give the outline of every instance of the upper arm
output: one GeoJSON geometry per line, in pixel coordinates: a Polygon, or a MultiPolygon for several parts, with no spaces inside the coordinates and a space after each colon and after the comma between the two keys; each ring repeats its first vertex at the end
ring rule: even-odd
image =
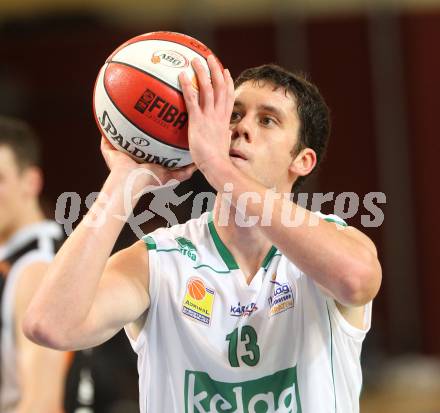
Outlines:
{"type": "Polygon", "coordinates": [[[368,293],[371,301],[378,293],[382,278],[382,269],[379,261],[376,247],[372,240],[366,235],[354,227],[346,227],[346,236],[350,238],[354,242],[356,242],[363,246],[364,254],[364,266],[369,269],[368,274],[367,281],[364,288],[369,290],[368,293]]]}
{"type": "Polygon", "coordinates": [[[149,285],[148,252],[144,242],[140,240],[131,246],[118,252],[109,258],[100,281],[93,304],[81,333],[82,338],[77,341],[77,348],[85,348],[100,344],[114,335],[126,325],[142,318],[149,306],[149,285]]]}
{"type": "Polygon", "coordinates": [[[20,275],[15,296],[15,318],[16,348],[19,355],[17,368],[22,396],[16,413],[31,411],[37,413],[60,413],[63,405],[63,395],[67,363],[66,353],[46,348],[35,344],[25,337],[21,327],[24,314],[32,297],[40,284],[49,264],[45,262],[36,262],[25,267],[20,275]]]}
{"type": "MultiPolygon", "coordinates": [[[[380,286],[382,275],[381,267],[377,257],[377,251],[376,247],[371,239],[363,233],[355,228],[351,227],[347,227],[347,236],[351,237],[355,241],[361,243],[370,254],[373,268],[372,275],[369,287],[372,291],[371,295],[373,299],[376,295],[380,286]]],[[[351,325],[360,329],[365,329],[365,317],[366,305],[358,306],[347,306],[336,301],[337,307],[341,314],[351,325]]]]}
{"type": "MultiPolygon", "coordinates": [[[[377,250],[371,239],[359,230],[353,227],[345,227],[343,230],[345,235],[364,248],[366,257],[370,258],[365,260],[368,262],[371,267],[371,276],[369,281],[364,287],[372,291],[368,294],[373,298],[377,294],[381,281],[381,267],[377,257],[377,250]]],[[[337,308],[346,321],[351,325],[360,329],[365,329],[365,305],[347,305],[338,301],[336,297],[327,289],[320,285],[320,289],[328,296],[332,297],[335,301],[337,308]]]]}
{"type": "Polygon", "coordinates": [[[377,250],[375,245],[371,239],[365,234],[356,228],[351,226],[347,226],[349,227],[344,228],[345,234],[355,241],[356,241],[362,244],[372,255],[372,256],[377,257],[377,250]]]}

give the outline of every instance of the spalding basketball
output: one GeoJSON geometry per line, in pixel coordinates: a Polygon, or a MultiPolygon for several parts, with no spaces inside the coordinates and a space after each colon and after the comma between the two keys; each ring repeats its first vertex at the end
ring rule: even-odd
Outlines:
{"type": "Polygon", "coordinates": [[[192,163],[187,138],[188,124],[188,116],[178,78],[180,72],[185,71],[197,90],[197,84],[195,74],[191,66],[192,58],[199,57],[205,67],[209,71],[206,59],[213,52],[196,39],[179,33],[169,32],[151,32],[131,39],[116,49],[105,62],[98,75],[95,85],[93,103],[95,118],[102,135],[116,148],[126,153],[140,163],[146,162],[160,164],[166,167],[179,167],[192,163]]]}

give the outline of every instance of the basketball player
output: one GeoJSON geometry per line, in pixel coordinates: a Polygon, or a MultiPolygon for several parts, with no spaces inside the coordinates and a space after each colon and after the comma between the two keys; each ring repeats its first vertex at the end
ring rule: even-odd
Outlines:
{"type": "MultiPolygon", "coordinates": [[[[199,100],[190,81],[183,73],[180,78],[189,115],[189,145],[195,165],[218,192],[213,211],[185,224],[156,230],[141,241],[109,258],[110,253],[123,224],[116,216],[124,215],[123,185],[128,176],[137,168],[152,170],[164,183],[172,178],[183,180],[191,176],[194,166],[172,171],[156,165],[139,165],[103,141],[101,149],[111,172],[96,203],[60,250],[27,314],[25,326],[26,334],[37,342],[58,349],[83,348],[102,343],[124,327],[138,357],[139,382],[141,411],[151,413],[263,412],[348,413],[358,412],[361,385],[360,354],[362,341],[370,325],[371,302],[380,287],[381,270],[373,243],[359,231],[349,227],[339,218],[313,214],[280,195],[289,192],[292,185],[310,173],[321,159],[329,131],[328,110],[316,88],[302,78],[272,65],[246,70],[234,84],[228,71],[224,72],[212,57],[208,59],[212,82],[197,59],[193,63],[199,83],[199,100]]],[[[138,179],[132,194],[157,181],[146,174],[138,179]]]]}
{"type": "Polygon", "coordinates": [[[42,280],[44,274],[55,253],[55,244],[62,240],[62,231],[59,225],[45,219],[39,204],[39,197],[42,187],[42,173],[40,169],[40,154],[36,137],[28,125],[19,120],[0,116],[0,358],[0,413],[58,413],[62,410],[64,378],[66,363],[66,357],[63,353],[35,345],[23,335],[21,325],[23,316],[29,302],[42,280]]]}

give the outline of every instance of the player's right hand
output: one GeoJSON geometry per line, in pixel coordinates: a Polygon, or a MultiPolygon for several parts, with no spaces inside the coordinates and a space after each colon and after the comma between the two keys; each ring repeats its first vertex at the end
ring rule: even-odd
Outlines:
{"type": "Polygon", "coordinates": [[[101,142],[101,151],[105,161],[111,172],[115,174],[120,174],[126,177],[134,171],[144,170],[152,172],[152,174],[139,174],[139,177],[143,177],[144,181],[141,183],[137,183],[141,186],[165,186],[171,184],[175,184],[176,180],[182,182],[190,178],[197,168],[194,164],[175,169],[166,168],[160,165],[151,163],[138,163],[125,153],[114,148],[105,137],[102,137],[101,142]]]}

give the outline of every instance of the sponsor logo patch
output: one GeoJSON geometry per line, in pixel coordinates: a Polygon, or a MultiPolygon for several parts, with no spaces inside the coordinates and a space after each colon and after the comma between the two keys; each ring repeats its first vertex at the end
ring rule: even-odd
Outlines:
{"type": "Polygon", "coordinates": [[[221,412],[238,413],[301,413],[301,407],[297,379],[296,367],[292,367],[258,379],[242,382],[229,383],[213,380],[207,373],[195,371],[185,371],[185,413],[217,413],[221,412]]]}
{"type": "MultiPolygon", "coordinates": [[[[98,118],[107,138],[111,139],[117,145],[125,150],[136,158],[144,160],[146,162],[159,164],[168,167],[175,167],[182,158],[168,158],[148,153],[144,150],[134,145],[126,138],[120,134],[111,119],[107,111],[103,111],[102,117],[98,118]]],[[[133,143],[136,136],[129,140],[133,143]]],[[[138,146],[140,141],[139,140],[137,144],[138,146]]]]}
{"type": "Polygon", "coordinates": [[[197,277],[191,277],[188,281],[182,307],[183,314],[206,325],[209,325],[211,320],[215,293],[214,289],[207,287],[203,280],[197,277]]]}
{"type": "Polygon", "coordinates": [[[166,99],[147,88],[135,103],[134,108],[136,110],[166,129],[174,128],[176,131],[180,130],[187,125],[188,115],[186,111],[179,111],[179,108],[167,101],[166,99]]]}
{"type": "Polygon", "coordinates": [[[150,144],[150,142],[146,139],[142,137],[132,137],[131,140],[135,145],[142,146],[149,146],[150,144]]]}
{"type": "Polygon", "coordinates": [[[269,318],[275,315],[285,311],[294,306],[294,292],[292,288],[289,283],[280,283],[275,280],[276,277],[272,277],[274,278],[270,281],[273,285],[273,289],[272,293],[268,299],[269,309],[269,318]]]}
{"type": "Polygon", "coordinates": [[[189,66],[189,62],[187,58],[182,54],[178,52],[171,50],[159,50],[154,52],[151,58],[151,62],[154,64],[160,64],[168,67],[177,68],[181,68],[189,66]]]}
{"type": "Polygon", "coordinates": [[[249,316],[254,312],[258,310],[258,308],[256,305],[256,303],[252,302],[246,305],[241,305],[239,301],[236,306],[231,305],[230,310],[230,315],[236,317],[244,317],[249,316]]]}
{"type": "Polygon", "coordinates": [[[179,250],[182,255],[186,256],[192,260],[192,261],[196,261],[197,259],[197,255],[196,248],[193,243],[189,240],[183,237],[177,237],[176,240],[179,246],[179,250]]]}

